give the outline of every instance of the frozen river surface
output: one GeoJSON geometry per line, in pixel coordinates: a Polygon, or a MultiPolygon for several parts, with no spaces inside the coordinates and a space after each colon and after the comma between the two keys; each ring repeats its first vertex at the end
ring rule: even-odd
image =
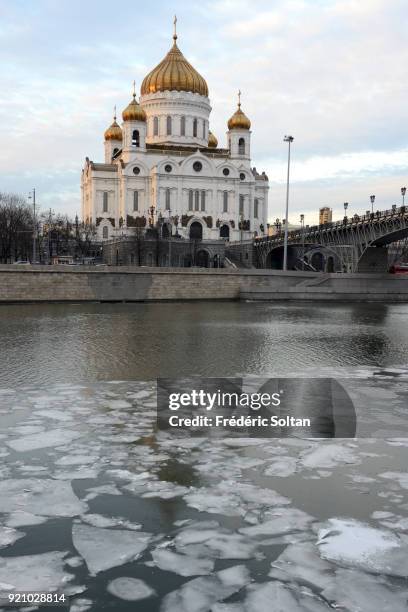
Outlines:
{"type": "MultiPolygon", "coordinates": [[[[192,438],[187,433],[171,434],[156,431],[155,375],[168,375],[175,363],[167,357],[174,350],[174,324],[165,336],[174,309],[167,318],[155,316],[162,333],[153,332],[155,353],[139,331],[137,347],[130,322],[135,313],[127,308],[121,311],[126,325],[102,312],[100,328],[95,323],[96,314],[86,306],[81,316],[76,311],[77,327],[69,336],[64,315],[53,307],[41,323],[36,315],[17,323],[15,311],[0,321],[0,329],[10,360],[1,352],[3,362],[0,400],[0,592],[53,590],[64,592],[69,599],[68,611],[179,612],[317,612],[334,609],[349,612],[406,612],[408,591],[408,437],[407,430],[408,368],[391,366],[392,356],[402,357],[406,340],[404,327],[398,332],[402,306],[366,320],[354,310],[332,310],[333,324],[330,328],[326,306],[320,313],[320,333],[317,308],[313,315],[315,345],[311,344],[310,363],[305,368],[306,342],[311,330],[298,325],[300,359],[294,355],[296,325],[312,316],[301,309],[274,311],[273,331],[268,331],[266,319],[270,314],[266,306],[249,310],[230,321],[231,305],[226,305],[232,330],[218,325],[226,316],[223,304],[215,307],[210,321],[208,306],[181,310],[186,315],[179,327],[186,333],[195,326],[196,340],[211,349],[218,368],[202,372],[208,375],[254,373],[261,354],[270,356],[263,372],[273,374],[291,361],[290,375],[331,376],[341,379],[355,405],[359,425],[372,435],[349,440],[192,438]],[[130,359],[128,367],[113,360],[133,353],[140,358],[139,372],[150,373],[152,382],[133,380],[138,363],[130,359]],[[50,346],[49,368],[38,383],[33,382],[40,363],[46,363],[45,347],[50,346]],[[88,361],[72,339],[81,336],[89,338],[88,361]],[[38,358],[30,368],[27,356],[31,350],[37,328],[38,358]],[[75,356],[74,362],[56,356],[56,345],[68,354],[63,337],[75,356]],[[345,368],[350,342],[361,356],[345,368]],[[233,360],[220,369],[220,351],[223,344],[233,360]],[[9,366],[16,358],[18,345],[26,370],[9,366]],[[248,360],[236,353],[245,336],[248,360]],[[120,382],[109,381],[109,358],[120,382]],[[148,372],[146,353],[157,360],[148,372]],[[99,345],[91,344],[90,321],[99,345]],[[111,352],[100,354],[103,337],[111,352]],[[157,355],[167,340],[170,353],[157,355]],[[222,332],[235,341],[234,350],[222,336],[222,332]],[[219,346],[216,352],[214,327],[218,328],[219,346]],[[249,311],[258,318],[245,324],[249,311]],[[113,350],[114,334],[121,349],[113,350]],[[280,358],[271,356],[270,342],[280,358]],[[89,375],[80,376],[81,364],[89,375]],[[323,340],[331,332],[331,345],[323,340]],[[129,330],[127,344],[122,330],[129,330]]],[[[183,336],[177,374],[199,373],[202,356],[187,351],[188,337],[183,336]]],[[[39,609],[28,605],[26,611],[39,609]]]]}

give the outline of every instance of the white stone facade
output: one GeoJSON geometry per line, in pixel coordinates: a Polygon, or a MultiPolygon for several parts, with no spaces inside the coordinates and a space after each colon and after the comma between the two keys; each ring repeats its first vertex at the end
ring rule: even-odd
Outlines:
{"type": "Polygon", "coordinates": [[[199,229],[196,223],[200,224],[203,239],[247,239],[267,232],[268,202],[268,180],[265,174],[258,174],[251,166],[250,149],[251,133],[249,129],[232,129],[227,132],[226,148],[208,147],[210,108],[209,98],[189,91],[158,91],[141,97],[140,104],[146,115],[146,121],[125,120],[122,124],[122,140],[105,140],[105,163],[94,163],[87,158],[81,180],[83,219],[96,224],[99,239],[103,240],[134,232],[135,227],[147,227],[160,216],[170,224],[172,233],[187,238],[199,229]]]}

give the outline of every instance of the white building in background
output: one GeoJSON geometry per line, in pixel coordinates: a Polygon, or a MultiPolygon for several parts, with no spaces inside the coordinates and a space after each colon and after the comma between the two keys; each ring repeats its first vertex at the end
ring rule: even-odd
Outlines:
{"type": "Polygon", "coordinates": [[[206,81],[185,58],[177,46],[177,35],[175,30],[173,45],[167,55],[142,81],[140,103],[134,91],[132,100],[122,113],[122,127],[117,124],[115,115],[112,125],[105,131],[105,163],[96,163],[86,158],[81,180],[83,220],[96,223],[99,239],[106,240],[123,233],[130,234],[137,227],[148,227],[160,218],[167,223],[167,231],[186,237],[209,239],[228,238],[232,240],[247,239],[266,232],[268,211],[268,177],[251,168],[251,122],[242,110],[239,95],[238,108],[228,121],[226,148],[219,148],[217,139],[210,131],[210,118],[211,108],[206,81]]]}

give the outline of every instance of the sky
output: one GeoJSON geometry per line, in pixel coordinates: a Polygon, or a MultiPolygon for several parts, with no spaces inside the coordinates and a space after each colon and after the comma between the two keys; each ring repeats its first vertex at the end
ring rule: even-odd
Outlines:
{"type": "Polygon", "coordinates": [[[25,195],[35,186],[40,209],[71,214],[80,213],[80,173],[86,156],[95,161],[104,161],[103,132],[110,125],[115,103],[119,113],[130,102],[133,79],[138,89],[144,76],[164,57],[172,43],[173,16],[177,13],[178,45],[186,57],[207,80],[212,108],[210,127],[222,146],[226,146],[226,122],[236,109],[238,88],[242,90],[242,108],[252,121],[252,165],[270,176],[269,219],[285,217],[287,154],[286,134],[293,134],[289,222],[297,223],[302,212],[309,224],[317,221],[320,206],[331,206],[335,219],[343,216],[343,202],[348,201],[350,214],[365,212],[370,206],[369,195],[376,194],[375,209],[385,209],[401,202],[401,187],[408,184],[408,13],[407,0],[184,0],[140,2],[133,0],[85,0],[0,0],[0,190],[25,195]]]}

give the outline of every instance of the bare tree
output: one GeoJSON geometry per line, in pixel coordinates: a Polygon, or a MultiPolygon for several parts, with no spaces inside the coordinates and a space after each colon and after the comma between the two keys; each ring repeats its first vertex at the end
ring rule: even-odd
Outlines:
{"type": "Polygon", "coordinates": [[[34,218],[32,209],[22,197],[16,194],[0,193],[0,261],[3,263],[9,263],[16,260],[21,259],[27,260],[31,255],[34,230],[34,218]]]}

